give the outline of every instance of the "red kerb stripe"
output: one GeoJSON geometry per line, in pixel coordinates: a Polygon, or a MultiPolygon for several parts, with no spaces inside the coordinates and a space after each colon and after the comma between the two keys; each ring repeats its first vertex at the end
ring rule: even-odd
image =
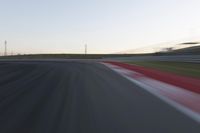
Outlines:
{"type": "Polygon", "coordinates": [[[169,73],[153,69],[140,66],[132,65],[124,63],[111,61],[107,61],[104,63],[109,63],[115,65],[131,70],[138,72],[147,76],[154,79],[168,83],[185,89],[198,93],[200,93],[200,79],[193,78],[184,76],[177,75],[172,73],[169,73]]]}

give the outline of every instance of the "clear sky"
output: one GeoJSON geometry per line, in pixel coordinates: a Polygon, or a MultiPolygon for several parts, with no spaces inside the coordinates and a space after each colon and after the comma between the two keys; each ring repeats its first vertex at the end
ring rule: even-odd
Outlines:
{"type": "Polygon", "coordinates": [[[84,43],[88,43],[88,49],[89,53],[113,53],[121,51],[143,47],[154,44],[187,38],[196,36],[200,36],[200,0],[0,0],[0,51],[2,54],[4,40],[8,40],[8,48],[9,52],[20,53],[82,53],[84,50],[84,43]]]}

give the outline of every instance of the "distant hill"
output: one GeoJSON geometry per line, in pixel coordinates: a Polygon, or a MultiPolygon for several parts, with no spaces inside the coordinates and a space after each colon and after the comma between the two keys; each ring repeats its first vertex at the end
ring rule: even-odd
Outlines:
{"type": "Polygon", "coordinates": [[[166,52],[167,51],[163,52],[162,51],[160,52],[152,53],[152,55],[159,55],[157,56],[162,55],[200,55],[200,45],[196,46],[193,46],[185,48],[173,50],[169,52],[170,51],[166,52]]]}
{"type": "Polygon", "coordinates": [[[193,46],[191,47],[186,48],[175,50],[174,50],[171,52],[169,53],[178,54],[188,54],[186,55],[191,54],[196,54],[194,55],[199,54],[200,56],[200,46],[193,46]]]}
{"type": "Polygon", "coordinates": [[[168,55],[200,55],[200,46],[198,45],[199,46],[194,46],[181,49],[173,50],[170,52],[158,52],[154,53],[140,54],[86,54],[88,55],[80,54],[38,54],[20,55],[4,56],[0,56],[0,59],[102,59],[106,58],[121,57],[125,57],[142,56],[151,56],[168,55]]]}

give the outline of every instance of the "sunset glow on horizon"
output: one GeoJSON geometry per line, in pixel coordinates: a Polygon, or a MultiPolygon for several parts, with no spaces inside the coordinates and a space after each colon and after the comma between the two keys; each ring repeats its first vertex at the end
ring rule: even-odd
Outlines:
{"type": "Polygon", "coordinates": [[[86,43],[88,46],[88,53],[102,53],[116,53],[126,51],[135,50],[135,53],[141,52],[143,48],[152,48],[156,50],[160,43],[166,48],[169,43],[187,41],[200,40],[200,19],[199,15],[200,9],[200,0],[150,0],[152,1],[144,0],[87,0],[83,1],[79,0],[71,1],[73,0],[18,0],[1,0],[0,5],[0,53],[2,56],[4,49],[4,43],[6,39],[8,43],[8,52],[16,54],[19,53],[23,54],[48,53],[84,53],[84,47],[86,43]]]}

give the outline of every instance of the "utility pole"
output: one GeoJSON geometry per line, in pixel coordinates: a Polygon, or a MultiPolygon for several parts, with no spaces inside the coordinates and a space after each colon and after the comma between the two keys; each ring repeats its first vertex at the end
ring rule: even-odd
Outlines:
{"type": "Polygon", "coordinates": [[[87,42],[85,45],[85,56],[87,53],[87,42]]]}
{"type": "Polygon", "coordinates": [[[5,39],[5,47],[4,56],[7,56],[7,41],[5,39]]]}

